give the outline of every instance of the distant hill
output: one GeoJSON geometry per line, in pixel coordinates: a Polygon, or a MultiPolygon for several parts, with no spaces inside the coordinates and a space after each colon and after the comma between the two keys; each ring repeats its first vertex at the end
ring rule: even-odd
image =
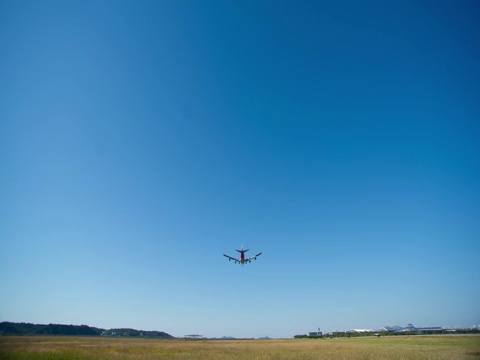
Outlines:
{"type": "Polygon", "coordinates": [[[101,335],[106,336],[117,336],[140,337],[152,337],[170,339],[175,338],[168,333],[157,331],[150,331],[138,330],[127,328],[119,328],[107,330],[101,335]]]}
{"type": "Polygon", "coordinates": [[[76,336],[109,336],[132,337],[152,337],[166,339],[172,339],[174,337],[167,333],[158,331],[147,331],[131,329],[112,329],[108,330],[92,327],[85,325],[72,325],[50,324],[46,325],[26,323],[0,322],[0,335],[53,335],[76,336]]]}

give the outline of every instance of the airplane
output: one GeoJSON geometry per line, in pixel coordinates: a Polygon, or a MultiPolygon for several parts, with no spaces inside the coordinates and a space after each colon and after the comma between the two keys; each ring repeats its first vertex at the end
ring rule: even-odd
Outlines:
{"type": "Polygon", "coordinates": [[[242,245],[242,249],[240,250],[235,250],[240,253],[240,259],[229,256],[225,254],[222,254],[229,259],[229,261],[233,260],[236,263],[242,264],[242,267],[244,263],[250,263],[252,259],[253,260],[257,260],[255,259],[263,253],[261,252],[256,255],[249,258],[245,259],[245,253],[250,250],[249,249],[243,250],[243,243],[242,245]]]}

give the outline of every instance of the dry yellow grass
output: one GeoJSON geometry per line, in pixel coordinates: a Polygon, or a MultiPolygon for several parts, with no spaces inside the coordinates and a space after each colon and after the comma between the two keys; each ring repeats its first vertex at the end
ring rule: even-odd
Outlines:
{"type": "Polygon", "coordinates": [[[227,341],[192,341],[114,338],[64,337],[7,337],[0,337],[0,359],[56,360],[111,359],[136,359],[140,360],[161,359],[235,359],[239,360],[250,359],[266,360],[271,359],[318,359],[322,360],[345,359],[432,359],[447,360],[465,359],[469,360],[480,359],[480,336],[405,336],[376,338],[370,337],[346,339],[263,340],[227,341]]]}

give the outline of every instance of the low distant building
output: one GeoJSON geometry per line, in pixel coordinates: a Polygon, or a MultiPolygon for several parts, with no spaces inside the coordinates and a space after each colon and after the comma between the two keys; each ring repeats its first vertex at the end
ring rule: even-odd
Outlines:
{"type": "Polygon", "coordinates": [[[441,331],[442,331],[442,327],[438,327],[438,326],[436,327],[421,327],[417,328],[417,331],[420,332],[441,331]]]}
{"type": "Polygon", "coordinates": [[[392,327],[388,326],[375,330],[375,332],[386,332],[405,333],[410,332],[414,333],[419,332],[438,332],[444,330],[442,327],[435,326],[431,327],[416,327],[412,324],[411,323],[404,326],[406,327],[394,326],[392,327]]]}
{"type": "Polygon", "coordinates": [[[350,333],[367,333],[372,332],[375,330],[367,329],[351,329],[345,332],[350,333]]]}

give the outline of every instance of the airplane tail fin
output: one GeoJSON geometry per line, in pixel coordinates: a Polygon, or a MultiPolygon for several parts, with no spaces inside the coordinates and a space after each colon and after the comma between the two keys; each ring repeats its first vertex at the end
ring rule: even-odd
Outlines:
{"type": "Polygon", "coordinates": [[[242,242],[241,250],[236,250],[237,252],[242,253],[243,252],[244,253],[248,251],[250,249],[243,250],[243,244],[242,242]]]}

